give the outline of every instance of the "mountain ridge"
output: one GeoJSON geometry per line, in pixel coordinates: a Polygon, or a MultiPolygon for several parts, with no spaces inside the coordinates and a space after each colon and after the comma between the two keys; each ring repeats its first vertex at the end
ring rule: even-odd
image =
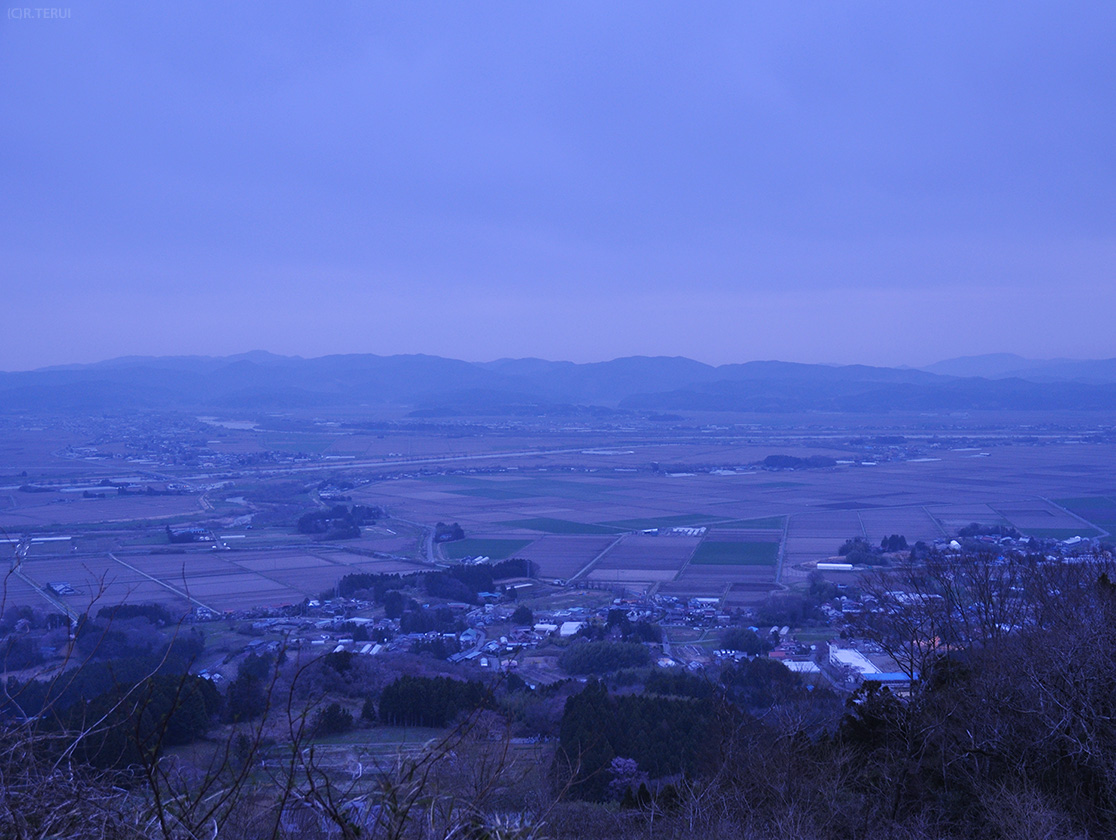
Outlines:
{"type": "Polygon", "coordinates": [[[825,411],[850,412],[997,410],[1116,410],[1116,360],[1029,360],[1009,354],[953,359],[920,369],[851,365],[823,365],[770,360],[712,365],[679,356],[629,356],[602,362],[578,363],[533,358],[472,362],[423,354],[338,354],[308,358],[255,351],[231,356],[125,357],[84,365],[71,365],[0,374],[0,411],[152,410],[274,410],[321,407],[389,407],[450,414],[495,413],[553,412],[588,406],[628,412],[694,410],[736,412],[825,411]],[[983,369],[989,376],[966,376],[942,371],[983,369]],[[1010,369],[1021,363],[1027,375],[1010,375],[1010,369]]]}

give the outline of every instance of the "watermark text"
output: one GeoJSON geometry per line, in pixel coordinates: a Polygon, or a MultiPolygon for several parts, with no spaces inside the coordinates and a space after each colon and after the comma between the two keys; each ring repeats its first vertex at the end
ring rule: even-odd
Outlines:
{"type": "Polygon", "coordinates": [[[72,9],[68,7],[11,7],[6,10],[8,19],[13,20],[67,20],[72,18],[72,9]]]}

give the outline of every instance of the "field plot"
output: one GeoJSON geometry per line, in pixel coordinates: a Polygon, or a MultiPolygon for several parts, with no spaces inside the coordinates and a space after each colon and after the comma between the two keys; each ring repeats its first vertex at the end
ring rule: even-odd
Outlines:
{"type": "Polygon", "coordinates": [[[131,496],[85,499],[54,493],[30,494],[12,494],[19,506],[0,511],[0,526],[10,531],[71,526],[82,523],[94,525],[152,520],[172,519],[202,512],[198,498],[190,496],[131,496]]]}
{"type": "Polygon", "coordinates": [[[1116,534],[1116,499],[1109,496],[1096,496],[1092,497],[1078,497],[1055,500],[1058,504],[1110,534],[1116,534]]]}
{"type": "Polygon", "coordinates": [[[661,585],[657,591],[662,594],[685,598],[723,598],[726,606],[741,606],[758,602],[777,587],[773,567],[701,566],[691,563],[676,580],[661,585]]]}
{"type": "Polygon", "coordinates": [[[753,606],[763,601],[777,588],[773,581],[738,581],[732,583],[724,597],[723,604],[726,608],[753,606]]]}
{"type": "Polygon", "coordinates": [[[119,559],[147,574],[181,588],[183,581],[198,575],[219,574],[235,571],[236,567],[231,558],[231,552],[193,552],[181,554],[118,555],[119,559]]]}
{"type": "Polygon", "coordinates": [[[598,583],[637,584],[649,585],[659,582],[665,582],[673,580],[677,573],[674,569],[647,569],[643,568],[629,569],[612,567],[603,569],[598,566],[586,576],[586,579],[598,583]]]}
{"type": "Polygon", "coordinates": [[[0,582],[0,613],[9,608],[25,605],[47,609],[54,611],[43,597],[34,587],[15,575],[6,572],[0,582]]]}
{"type": "MultiPolygon", "coordinates": [[[[146,602],[163,603],[185,612],[188,608],[185,600],[170,590],[137,571],[120,564],[105,556],[85,558],[51,558],[23,564],[23,573],[39,587],[54,583],[67,583],[73,590],[73,594],[60,596],[59,600],[79,611],[127,602],[134,603],[146,602]]],[[[41,596],[35,595],[36,600],[28,603],[42,604],[41,596]]]]}
{"type": "Polygon", "coordinates": [[[942,505],[928,506],[927,510],[941,525],[948,535],[956,535],[958,530],[971,524],[1012,526],[1010,522],[1003,516],[987,504],[967,504],[965,505],[942,505]]]}
{"type": "Polygon", "coordinates": [[[551,534],[596,535],[612,534],[619,535],[620,529],[601,525],[544,517],[532,518],[508,521],[499,523],[510,528],[538,531],[551,534]]]}
{"type": "MultiPolygon", "coordinates": [[[[74,589],[73,595],[61,596],[61,600],[77,610],[86,610],[92,602],[102,606],[120,603],[158,602],[186,612],[192,605],[186,596],[217,611],[297,603],[335,585],[342,576],[351,572],[406,573],[421,571],[428,567],[403,561],[375,558],[330,548],[312,553],[299,549],[222,552],[194,551],[170,554],[119,554],[115,560],[106,553],[100,555],[44,557],[26,561],[22,570],[37,586],[64,582],[74,589]]],[[[9,594],[12,603],[46,604],[45,599],[13,576],[9,594]]]]}
{"type": "Polygon", "coordinates": [[[315,597],[322,587],[308,587],[300,591],[251,572],[230,572],[222,575],[197,575],[190,579],[190,596],[216,611],[243,609],[261,605],[276,606],[299,603],[309,596],[315,597]]]}
{"type": "Polygon", "coordinates": [[[633,534],[623,538],[605,554],[586,577],[590,581],[606,582],[654,584],[673,580],[689,559],[700,540],[696,537],[674,536],[652,536],[633,534]]]}
{"type": "Polygon", "coordinates": [[[401,536],[389,537],[379,536],[371,538],[363,538],[344,541],[346,546],[374,551],[386,554],[415,555],[419,549],[419,542],[415,537],[401,536]]]}
{"type": "Polygon", "coordinates": [[[771,516],[749,519],[731,520],[720,522],[715,526],[718,531],[726,529],[742,529],[750,531],[774,531],[778,533],[781,539],[786,520],[786,516],[771,516]]]}
{"type": "Polygon", "coordinates": [[[903,535],[910,544],[920,540],[929,542],[945,536],[935,519],[922,508],[915,506],[903,506],[901,507],[877,508],[859,511],[866,538],[870,544],[877,545],[885,538],[893,534],[903,535]]]}
{"type": "Polygon", "coordinates": [[[351,571],[313,555],[288,555],[247,560],[237,563],[238,567],[310,597],[316,597],[318,593],[335,585],[342,575],[351,571]]]}
{"type": "Polygon", "coordinates": [[[783,531],[781,527],[777,529],[765,528],[746,528],[735,527],[731,528],[716,526],[707,532],[706,539],[713,541],[738,542],[781,542],[783,537],[783,531]]]}
{"type": "Polygon", "coordinates": [[[672,569],[676,572],[683,566],[693,553],[701,538],[671,535],[659,536],[650,536],[635,534],[625,537],[604,555],[596,568],[608,568],[629,569],[633,568],[663,570],[672,569]]]}
{"type": "Polygon", "coordinates": [[[531,560],[538,565],[540,576],[545,578],[570,579],[610,545],[616,539],[611,537],[581,536],[545,536],[518,552],[518,556],[531,560]]]}
{"type": "Polygon", "coordinates": [[[457,560],[468,557],[487,556],[493,560],[502,560],[517,556],[517,552],[531,544],[532,539],[472,538],[441,544],[442,550],[447,558],[457,560]]]}
{"type": "Polygon", "coordinates": [[[1096,536],[1099,532],[1065,510],[1041,500],[992,504],[993,508],[1007,519],[1020,531],[1026,535],[1044,538],[1064,539],[1076,535],[1088,537],[1096,536]]]}
{"type": "Polygon", "coordinates": [[[725,517],[701,514],[687,514],[681,515],[655,517],[651,518],[618,520],[600,524],[627,531],[635,531],[676,527],[693,527],[708,526],[713,523],[727,521],[725,517]]]}
{"type": "Polygon", "coordinates": [[[855,511],[812,511],[791,516],[788,524],[785,554],[788,563],[797,563],[806,560],[815,560],[834,555],[847,539],[864,535],[864,529],[859,514],[855,511]]]}
{"type": "Polygon", "coordinates": [[[777,562],[779,546],[777,542],[769,541],[760,542],[752,541],[719,541],[705,540],[700,544],[690,563],[697,565],[744,565],[773,566],[777,562]]]}

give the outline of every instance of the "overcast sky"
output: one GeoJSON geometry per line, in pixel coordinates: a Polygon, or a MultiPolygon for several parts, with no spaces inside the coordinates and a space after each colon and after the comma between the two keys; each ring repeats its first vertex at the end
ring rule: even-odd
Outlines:
{"type": "Polygon", "coordinates": [[[524,355],[589,362],[634,354],[683,355],[713,363],[759,359],[917,366],[952,356],[1004,351],[1030,356],[1113,357],[1116,349],[1116,2],[1001,2],[514,2],[192,3],[73,4],[53,14],[5,5],[0,38],[0,369],[12,370],[133,354],[230,354],[255,349],[298,355],[422,352],[474,360],[524,355]]]}

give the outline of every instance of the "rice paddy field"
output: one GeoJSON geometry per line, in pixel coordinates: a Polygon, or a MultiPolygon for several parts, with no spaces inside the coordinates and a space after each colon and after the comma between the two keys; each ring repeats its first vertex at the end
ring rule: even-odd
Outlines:
{"type": "Polygon", "coordinates": [[[205,607],[217,613],[267,606],[297,604],[334,586],[343,575],[356,572],[405,573],[423,570],[421,565],[393,560],[371,558],[334,549],[308,551],[300,549],[264,550],[241,551],[193,551],[171,554],[106,553],[79,557],[31,554],[21,565],[19,577],[11,574],[7,577],[6,605],[42,602],[38,590],[49,585],[66,584],[73,593],[56,597],[76,612],[84,612],[93,605],[159,602],[184,613],[193,607],[205,607]]]}

